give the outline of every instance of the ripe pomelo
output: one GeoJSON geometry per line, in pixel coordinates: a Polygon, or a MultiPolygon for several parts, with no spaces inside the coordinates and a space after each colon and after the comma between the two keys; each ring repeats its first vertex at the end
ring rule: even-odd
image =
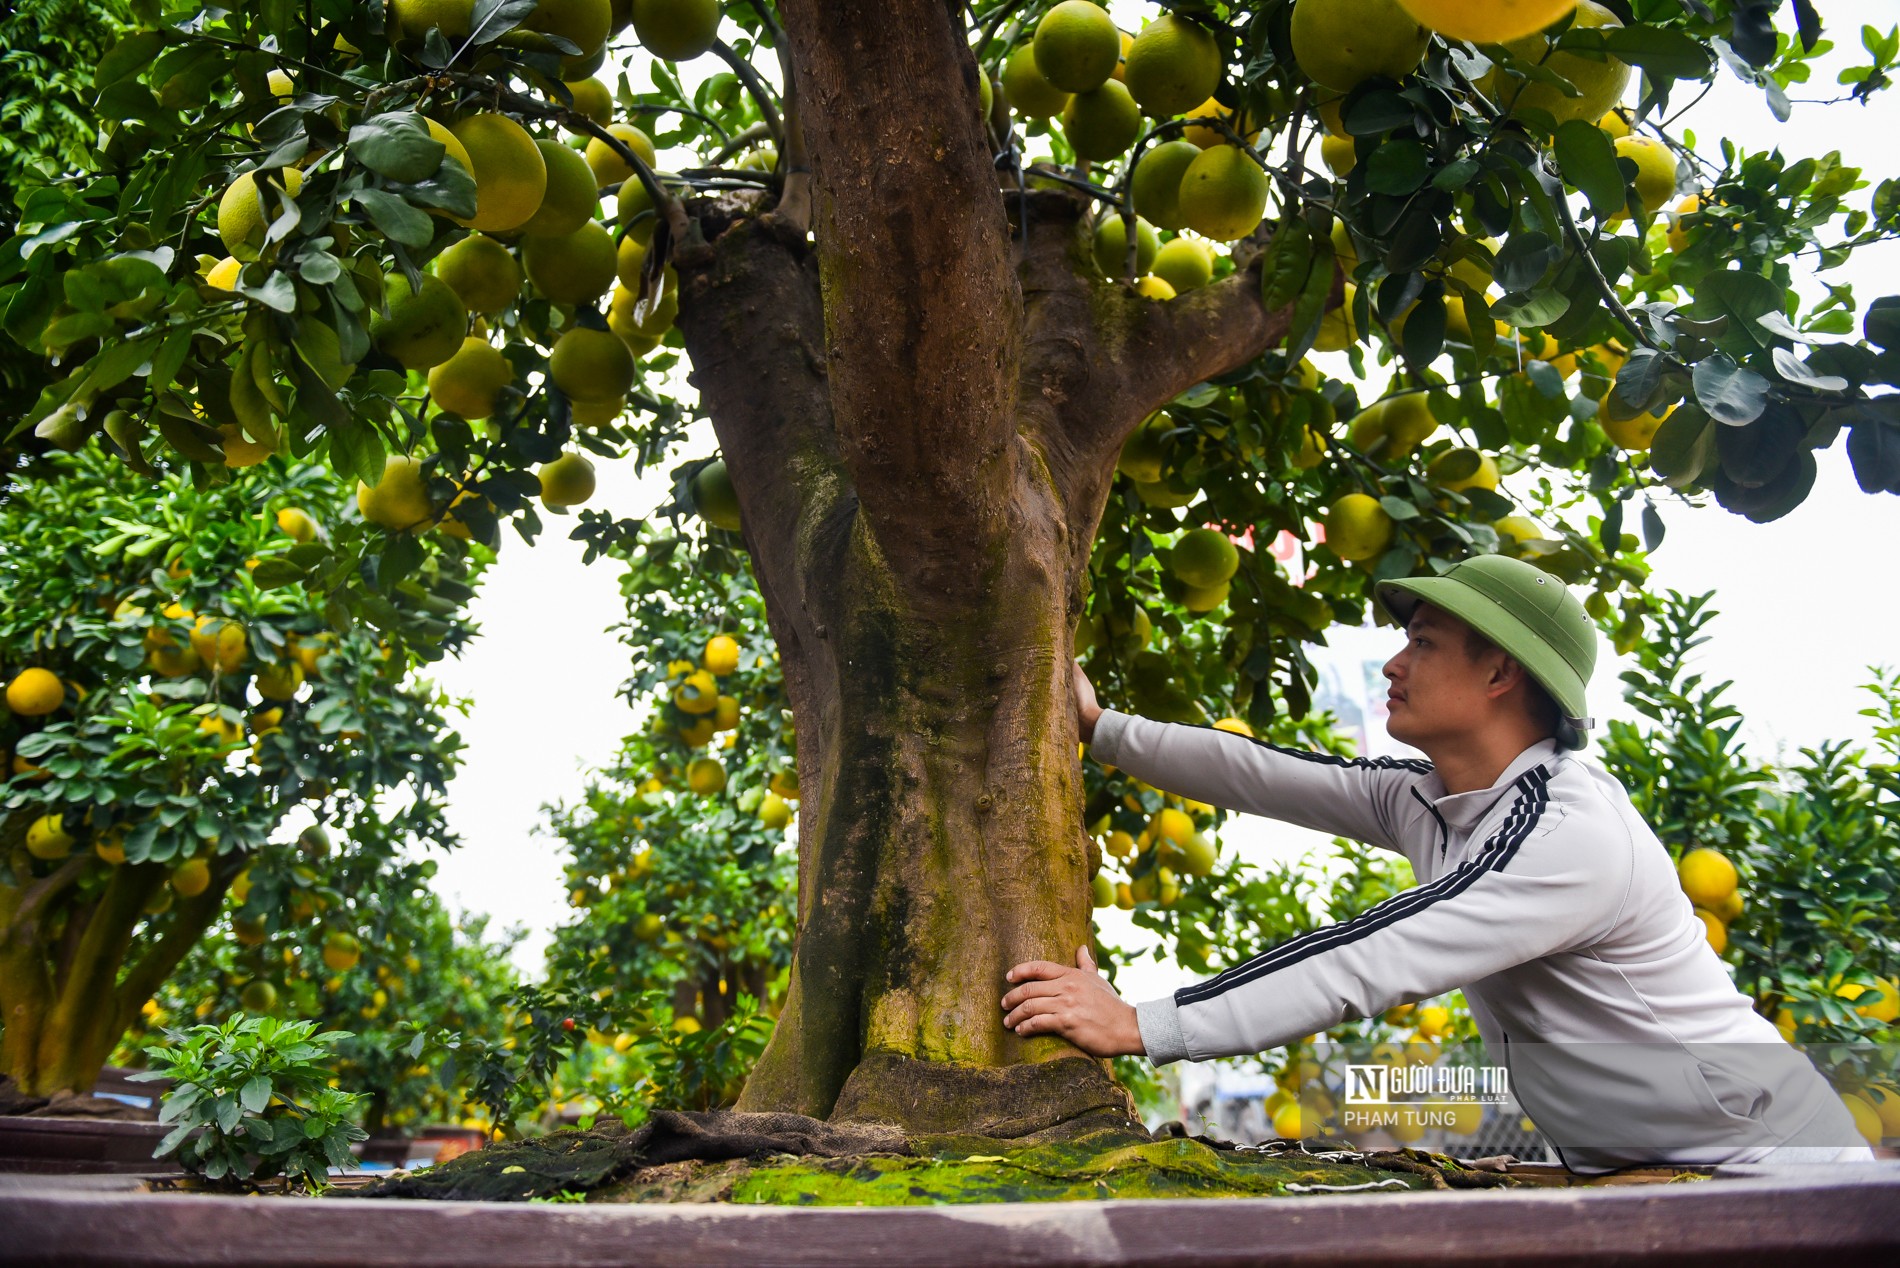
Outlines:
{"type": "Polygon", "coordinates": [[[387,12],[396,28],[396,36],[403,42],[422,42],[431,28],[438,28],[451,43],[466,38],[470,32],[474,0],[389,0],[387,12]]]}
{"type": "Polygon", "coordinates": [[[1095,89],[1075,94],[1062,111],[1063,131],[1078,159],[1094,162],[1105,162],[1125,152],[1142,132],[1141,112],[1125,86],[1113,80],[1107,80],[1095,89]]]}
{"type": "MultiPolygon", "coordinates": [[[[278,214],[279,193],[275,188],[258,189],[255,173],[247,172],[237,178],[227,187],[218,204],[217,223],[219,236],[229,254],[241,262],[256,259],[264,245],[268,228],[278,214]]],[[[285,168],[268,175],[267,184],[280,182],[294,199],[303,184],[303,173],[293,168],[285,168]]]]}
{"type": "Polygon", "coordinates": [[[1611,411],[1612,393],[1606,393],[1600,404],[1597,421],[1614,444],[1625,451],[1638,452],[1649,450],[1659,428],[1676,406],[1671,405],[1660,416],[1642,411],[1632,418],[1616,418],[1611,411]]]}
{"type": "Polygon", "coordinates": [[[611,233],[599,223],[589,220],[574,232],[558,236],[527,236],[522,243],[522,260],[527,276],[538,292],[553,303],[565,305],[592,304],[612,286],[616,275],[616,250],[611,233]]]}
{"type": "Polygon", "coordinates": [[[1576,0],[1400,0],[1401,5],[1419,23],[1445,36],[1474,43],[1502,43],[1540,31],[1570,13],[1576,6],[1576,0]]]}
{"type": "Polygon", "coordinates": [[[392,531],[420,531],[433,516],[434,508],[429,495],[421,461],[404,455],[396,454],[387,456],[383,475],[375,486],[358,481],[357,502],[364,519],[392,531]]]}
{"type": "Polygon", "coordinates": [[[1394,0],[1298,0],[1293,9],[1290,30],[1293,55],[1301,70],[1317,84],[1344,94],[1366,79],[1379,76],[1399,81],[1416,69],[1430,40],[1430,32],[1414,19],[1394,0]]]}
{"type": "Polygon", "coordinates": [[[636,36],[644,47],[656,57],[669,61],[690,60],[710,51],[717,36],[720,14],[719,0],[632,0],[631,20],[636,36]]]}
{"type": "Polygon", "coordinates": [[[1047,82],[1065,93],[1089,93],[1109,80],[1121,59],[1121,34],[1106,10],[1086,0],[1062,0],[1039,21],[1032,43],[1036,65],[1047,82]]]}
{"type": "Polygon", "coordinates": [[[1248,235],[1263,220],[1271,179],[1257,162],[1239,147],[1226,145],[1209,148],[1196,157],[1183,175],[1179,193],[1179,212],[1187,227],[1205,237],[1219,241],[1232,241],[1248,235]]]}
{"type": "Polygon", "coordinates": [[[609,0],[540,0],[539,4],[517,28],[507,41],[532,50],[553,51],[553,46],[538,37],[543,34],[555,36],[566,40],[580,50],[577,54],[562,53],[561,72],[562,79],[581,77],[592,73],[586,67],[591,58],[603,48],[610,30],[612,18],[609,0]]]}
{"type": "Polygon", "coordinates": [[[455,355],[430,370],[427,382],[431,396],[442,409],[471,421],[489,418],[496,407],[498,393],[514,381],[514,369],[503,353],[480,337],[468,336],[455,355]]]}
{"type": "Polygon", "coordinates": [[[564,333],[556,342],[549,356],[549,377],[559,389],[573,400],[598,401],[622,396],[632,387],[637,371],[633,355],[624,342],[611,332],[576,326],[564,333]]]}
{"type": "Polygon", "coordinates": [[[1336,499],[1325,518],[1326,545],[1342,558],[1348,560],[1364,560],[1382,554],[1389,545],[1393,534],[1393,520],[1377,499],[1362,493],[1351,493],[1336,499]]]}
{"type": "MultiPolygon", "coordinates": [[[[1652,216],[1663,207],[1675,190],[1678,165],[1674,153],[1663,143],[1650,137],[1628,136],[1615,140],[1614,146],[1618,159],[1628,159],[1635,164],[1637,171],[1633,181],[1633,189],[1646,217],[1652,216]]],[[[1622,218],[1620,213],[1614,219],[1622,218]]]]}
{"type": "Polygon", "coordinates": [[[448,359],[460,348],[468,327],[467,311],[455,290],[437,276],[422,273],[419,288],[412,291],[407,277],[399,270],[388,275],[385,286],[386,314],[373,321],[368,333],[376,346],[410,371],[424,371],[448,359]]]}
{"type": "MultiPolygon", "coordinates": [[[[1116,279],[1124,275],[1127,251],[1126,223],[1123,217],[1111,210],[1105,213],[1093,235],[1092,255],[1097,266],[1106,276],[1116,279]]],[[[1151,269],[1159,249],[1159,240],[1153,226],[1144,219],[1137,217],[1135,221],[1136,251],[1134,274],[1138,277],[1151,269]]]]}
{"type": "Polygon", "coordinates": [[[5,698],[8,709],[14,713],[24,717],[44,716],[57,710],[64,701],[65,686],[56,673],[40,667],[30,667],[23,670],[10,681],[5,689],[5,698]]]}
{"type": "Polygon", "coordinates": [[[1236,546],[1225,534],[1213,529],[1202,527],[1189,530],[1175,544],[1169,556],[1169,568],[1173,575],[1188,586],[1204,588],[1217,586],[1230,580],[1238,570],[1239,556],[1236,546]]]}
{"type": "MultiPolygon", "coordinates": [[[[1630,78],[1630,66],[1612,57],[1594,57],[1564,49],[1550,50],[1550,40],[1536,32],[1505,44],[1519,60],[1537,64],[1572,83],[1582,94],[1573,98],[1553,83],[1522,81],[1497,69],[1483,78],[1478,86],[1504,109],[1535,108],[1549,113],[1558,124],[1573,119],[1598,120],[1620,100],[1630,78]]],[[[1623,25],[1618,16],[1594,0],[1578,0],[1571,30],[1623,25]]]]}
{"type": "Polygon", "coordinates": [[[1713,911],[1737,888],[1738,874],[1733,863],[1718,850],[1706,846],[1685,852],[1678,864],[1678,877],[1683,890],[1695,906],[1713,911]]]}
{"type": "Polygon", "coordinates": [[[1152,270],[1155,275],[1167,281],[1178,294],[1209,284],[1214,276],[1215,252],[1206,242],[1185,237],[1177,237],[1160,246],[1154,257],[1152,270]]]}
{"type": "Polygon", "coordinates": [[[435,272],[460,298],[468,311],[486,315],[498,314],[516,301],[522,284],[522,269],[509,249],[494,239],[480,234],[472,234],[442,251],[435,261],[435,272]]]}
{"type": "Polygon", "coordinates": [[[1322,161],[1335,177],[1343,180],[1357,164],[1356,141],[1351,137],[1327,135],[1321,139],[1320,154],[1322,161]]]}
{"type": "Polygon", "coordinates": [[[476,215],[464,224],[488,232],[508,232],[520,228],[540,207],[547,187],[546,163],[530,134],[510,117],[496,113],[476,113],[455,123],[451,130],[469,154],[477,189],[476,215]]]}
{"type": "Polygon", "coordinates": [[[583,156],[570,147],[552,139],[537,138],[534,143],[546,164],[546,184],[541,203],[520,229],[523,234],[547,237],[574,233],[593,219],[599,210],[598,188],[592,171],[583,156]]]}
{"type": "MultiPolygon", "coordinates": [[[[584,152],[584,159],[594,175],[597,189],[634,180],[634,169],[613,147],[597,137],[589,140],[584,152]]],[[[640,158],[650,170],[655,164],[655,151],[651,140],[643,130],[626,122],[607,125],[606,130],[640,158]]]]}
{"type": "Polygon", "coordinates": [[[1001,77],[1001,83],[1009,103],[1016,113],[1027,118],[1049,117],[1060,113],[1068,103],[1070,93],[1056,87],[1044,77],[1037,64],[1032,46],[1024,43],[1016,49],[1005,64],[1001,77]]]}
{"type": "Polygon", "coordinates": [[[579,505],[590,499],[597,487],[596,475],[592,463],[580,454],[570,451],[543,465],[537,473],[541,484],[541,494],[544,504],[551,508],[579,505]]]}
{"type": "Polygon", "coordinates": [[[1173,140],[1148,148],[1136,164],[1130,181],[1131,199],[1136,211],[1159,228],[1178,230],[1186,226],[1179,213],[1179,194],[1182,177],[1203,148],[1188,140],[1173,140]]]}
{"type": "Polygon", "coordinates": [[[1183,113],[1212,96],[1221,79],[1223,61],[1218,42],[1209,29],[1170,12],[1149,23],[1130,45],[1123,77],[1135,101],[1149,115],[1162,119],[1183,113]]]}
{"type": "Polygon", "coordinates": [[[604,127],[612,118],[613,100],[607,85],[597,78],[590,77],[582,80],[564,83],[572,97],[572,108],[590,120],[604,127]]]}
{"type": "Polygon", "coordinates": [[[1434,458],[1427,468],[1427,476],[1445,490],[1459,492],[1474,488],[1495,490],[1500,478],[1497,466],[1491,456],[1473,448],[1455,447],[1434,458]]]}

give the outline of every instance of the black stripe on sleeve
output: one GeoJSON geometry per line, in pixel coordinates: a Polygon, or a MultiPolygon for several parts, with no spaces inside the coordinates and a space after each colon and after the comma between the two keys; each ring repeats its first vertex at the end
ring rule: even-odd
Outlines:
{"type": "MultiPolygon", "coordinates": [[[[1435,768],[1431,762],[1423,759],[1383,757],[1369,758],[1346,758],[1322,751],[1292,748],[1278,745],[1256,737],[1222,730],[1221,734],[1228,734],[1279,754],[1315,763],[1346,768],[1369,770],[1405,770],[1420,774],[1431,774],[1435,768]]],[[[1179,723],[1196,729],[1219,731],[1220,729],[1204,723],[1179,723]]]]}
{"type": "Polygon", "coordinates": [[[1283,944],[1213,978],[1178,990],[1174,997],[1177,1007],[1206,1001],[1262,977],[1333,948],[1354,942],[1464,891],[1483,874],[1504,869],[1547,807],[1549,773],[1541,764],[1524,773],[1516,782],[1517,796],[1510,813],[1480,854],[1441,878],[1395,896],[1352,919],[1319,929],[1283,944]]]}

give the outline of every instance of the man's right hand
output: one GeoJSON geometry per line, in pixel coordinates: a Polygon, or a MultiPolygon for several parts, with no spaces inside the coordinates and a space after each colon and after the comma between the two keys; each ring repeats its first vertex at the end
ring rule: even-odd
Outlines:
{"type": "Polygon", "coordinates": [[[1078,660],[1073,667],[1073,684],[1079,736],[1084,743],[1091,743],[1096,723],[1104,709],[1097,702],[1096,692],[1078,660]]]}

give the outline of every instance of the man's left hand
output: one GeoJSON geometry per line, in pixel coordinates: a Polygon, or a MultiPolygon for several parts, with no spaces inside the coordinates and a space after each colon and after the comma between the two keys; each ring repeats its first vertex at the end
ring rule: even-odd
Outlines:
{"type": "Polygon", "coordinates": [[[1077,950],[1076,968],[1047,961],[1031,961],[1016,965],[1005,977],[1015,986],[1002,999],[1005,1027],[1024,1037],[1050,1035],[1062,1038],[1094,1057],[1144,1054],[1135,1007],[1123,1002],[1099,971],[1086,947],[1077,950]]]}

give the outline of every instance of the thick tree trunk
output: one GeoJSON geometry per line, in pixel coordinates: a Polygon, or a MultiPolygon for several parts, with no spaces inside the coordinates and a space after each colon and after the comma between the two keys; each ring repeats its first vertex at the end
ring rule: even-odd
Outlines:
{"type": "Polygon", "coordinates": [[[1069,668],[1088,561],[1122,439],[1150,412],[1196,382],[1245,362],[1284,334],[1284,318],[1262,310],[1256,269],[1162,306],[1091,275],[1081,204],[1060,193],[1006,199],[998,189],[976,107],[974,62],[942,0],[788,0],[782,5],[806,139],[814,162],[815,248],[794,218],[731,202],[695,206],[706,243],[681,253],[681,328],[734,484],[796,719],[801,792],[798,938],[788,1001],[740,1108],[897,1123],[913,1129],[1019,1135],[1129,1103],[1103,1067],[1057,1039],[1019,1040],[1000,1026],[1004,971],[1025,958],[1070,961],[1089,938],[1090,845],[1084,830],[1069,668]]]}

